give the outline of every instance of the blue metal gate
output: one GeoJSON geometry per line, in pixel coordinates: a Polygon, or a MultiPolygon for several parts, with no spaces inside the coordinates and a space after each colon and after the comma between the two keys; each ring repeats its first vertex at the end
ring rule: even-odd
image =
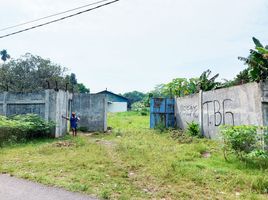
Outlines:
{"type": "Polygon", "coordinates": [[[166,127],[167,128],[174,127],[175,125],[174,107],[175,101],[174,99],[166,98],[154,98],[150,100],[150,128],[154,128],[160,125],[162,125],[166,127]]]}

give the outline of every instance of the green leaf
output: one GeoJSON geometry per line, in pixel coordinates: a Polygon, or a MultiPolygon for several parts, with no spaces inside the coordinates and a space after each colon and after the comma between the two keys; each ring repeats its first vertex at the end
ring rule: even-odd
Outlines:
{"type": "Polygon", "coordinates": [[[257,38],[254,37],[252,38],[254,43],[256,46],[257,47],[262,47],[263,48],[264,47],[257,38]]]}

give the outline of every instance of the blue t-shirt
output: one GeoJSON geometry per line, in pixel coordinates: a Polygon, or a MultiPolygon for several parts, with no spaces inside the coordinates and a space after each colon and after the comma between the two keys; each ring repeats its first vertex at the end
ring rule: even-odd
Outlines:
{"type": "Polygon", "coordinates": [[[80,120],[76,117],[71,116],[70,121],[72,129],[73,128],[77,128],[77,122],[80,120]]]}

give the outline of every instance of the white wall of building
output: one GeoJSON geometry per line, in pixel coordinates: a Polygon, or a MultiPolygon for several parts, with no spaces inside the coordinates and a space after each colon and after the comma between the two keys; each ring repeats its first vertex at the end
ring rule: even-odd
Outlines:
{"type": "Polygon", "coordinates": [[[126,112],[127,110],[127,103],[125,102],[109,102],[108,105],[108,112],[114,113],[119,112],[126,112]]]}

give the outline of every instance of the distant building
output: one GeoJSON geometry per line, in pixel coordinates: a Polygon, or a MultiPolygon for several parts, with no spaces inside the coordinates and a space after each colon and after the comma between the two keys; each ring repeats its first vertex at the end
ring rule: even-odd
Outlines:
{"type": "Polygon", "coordinates": [[[105,90],[98,93],[96,94],[105,94],[107,98],[108,106],[108,112],[113,112],[111,113],[120,112],[126,112],[128,109],[128,104],[129,100],[126,98],[120,95],[118,95],[112,92],[105,90]]]}

